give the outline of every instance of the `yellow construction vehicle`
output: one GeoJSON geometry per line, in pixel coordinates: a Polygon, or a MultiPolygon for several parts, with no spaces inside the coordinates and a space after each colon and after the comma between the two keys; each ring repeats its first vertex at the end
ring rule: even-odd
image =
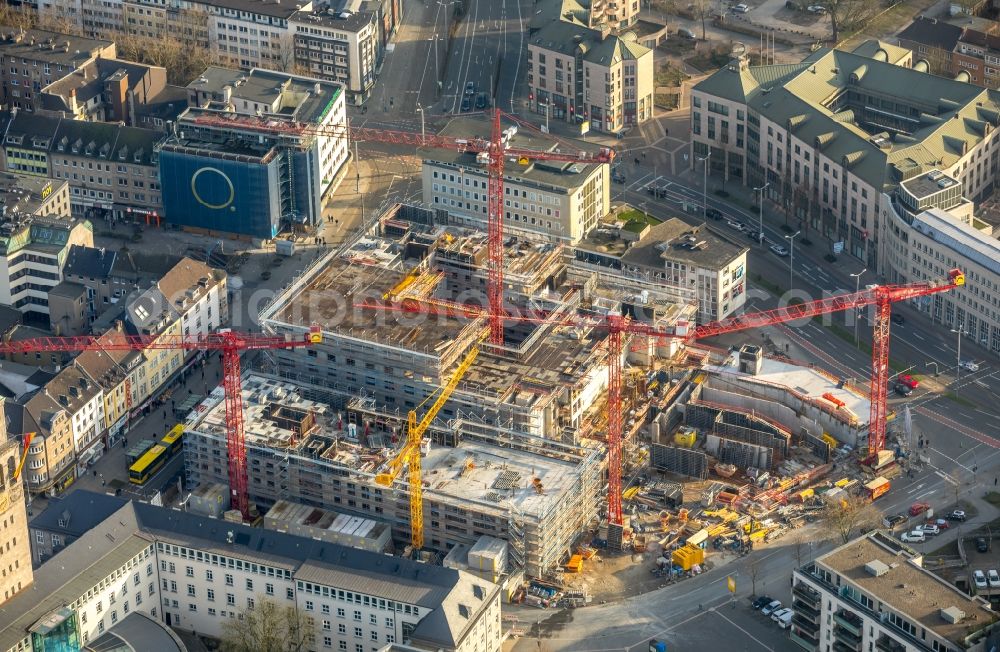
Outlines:
{"type": "Polygon", "coordinates": [[[480,351],[477,343],[470,350],[458,366],[446,385],[442,388],[436,399],[418,423],[415,409],[408,412],[407,441],[389,463],[387,470],[376,475],[376,484],[390,488],[400,474],[406,464],[409,468],[409,479],[411,526],[411,541],[415,552],[423,548],[423,525],[422,480],[421,473],[420,448],[422,437],[438,413],[450,397],[458,383],[472,365],[480,351]]]}

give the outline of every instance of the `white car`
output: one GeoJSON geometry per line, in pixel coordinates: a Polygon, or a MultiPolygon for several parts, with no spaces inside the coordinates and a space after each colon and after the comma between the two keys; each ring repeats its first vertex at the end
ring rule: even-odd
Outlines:
{"type": "Polygon", "coordinates": [[[792,609],[788,608],[783,608],[771,613],[770,618],[775,622],[779,622],[782,617],[786,614],[792,612],[792,609]]]}
{"type": "Polygon", "coordinates": [[[970,361],[962,361],[960,365],[963,370],[971,372],[976,372],[980,369],[979,364],[973,361],[969,360],[970,361]]]}
{"type": "Polygon", "coordinates": [[[775,244],[769,247],[770,251],[776,255],[781,257],[785,257],[789,255],[789,250],[781,245],[775,244]]]}
{"type": "Polygon", "coordinates": [[[941,530],[939,526],[935,524],[925,524],[920,527],[926,535],[933,535],[935,536],[940,534],[941,530]]]}
{"type": "Polygon", "coordinates": [[[778,619],[776,621],[778,625],[781,629],[785,629],[789,627],[795,612],[791,609],[787,609],[783,615],[778,619]]]}
{"type": "Polygon", "coordinates": [[[978,589],[985,589],[988,587],[987,578],[983,571],[979,570],[975,570],[973,576],[975,587],[978,589]]]}
{"type": "Polygon", "coordinates": [[[775,600],[762,608],[761,613],[766,616],[770,616],[774,612],[782,608],[782,604],[779,600],[775,600]]]}
{"type": "Polygon", "coordinates": [[[744,227],[741,223],[731,220],[727,220],[726,225],[730,228],[737,231],[743,231],[744,227]]]}
{"type": "Polygon", "coordinates": [[[987,571],[988,584],[990,588],[1000,588],[1000,574],[996,569],[991,569],[987,571]]]}
{"type": "Polygon", "coordinates": [[[807,9],[810,13],[823,14],[827,12],[826,6],[818,5],[810,5],[807,9]]]}
{"type": "Polygon", "coordinates": [[[731,9],[735,12],[744,14],[750,12],[750,8],[747,4],[741,3],[736,5],[731,9]]]}
{"type": "Polygon", "coordinates": [[[924,543],[926,540],[926,533],[921,529],[920,529],[909,532],[904,532],[900,537],[901,542],[908,543],[924,543]]]}

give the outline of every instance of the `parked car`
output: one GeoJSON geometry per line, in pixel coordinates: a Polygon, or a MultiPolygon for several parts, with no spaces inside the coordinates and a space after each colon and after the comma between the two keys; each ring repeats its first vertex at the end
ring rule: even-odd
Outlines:
{"type": "Polygon", "coordinates": [[[775,622],[779,622],[780,618],[781,618],[787,613],[793,612],[791,608],[783,608],[771,613],[770,618],[775,622]]]}
{"type": "Polygon", "coordinates": [[[717,209],[711,208],[707,208],[705,211],[706,218],[707,217],[714,220],[721,220],[723,216],[721,212],[717,209]]]}
{"type": "Polygon", "coordinates": [[[465,96],[461,103],[461,111],[466,112],[470,111],[472,107],[472,103],[469,96],[465,96]]]}
{"type": "Polygon", "coordinates": [[[896,324],[901,325],[905,323],[905,319],[902,314],[895,312],[891,312],[891,319],[892,323],[896,324]]]}
{"type": "Polygon", "coordinates": [[[488,93],[481,92],[476,96],[475,107],[478,111],[479,110],[488,108],[490,104],[490,99],[488,93]]]}
{"type": "Polygon", "coordinates": [[[474,95],[475,91],[475,83],[471,81],[468,81],[465,87],[464,96],[470,96],[474,95]]]}
{"type": "Polygon", "coordinates": [[[986,553],[989,549],[989,543],[987,539],[983,537],[978,537],[975,541],[977,551],[981,553],[986,553]]]}
{"type": "Polygon", "coordinates": [[[912,395],[913,390],[909,387],[901,383],[896,383],[893,389],[896,394],[904,397],[912,395]]]}
{"type": "Polygon", "coordinates": [[[766,605],[761,609],[761,613],[766,616],[770,616],[771,613],[778,610],[782,608],[782,603],[778,600],[774,600],[766,605]]]}
{"type": "Polygon", "coordinates": [[[907,374],[899,376],[898,381],[912,389],[916,389],[919,385],[919,381],[910,374],[907,374]]]}
{"type": "Polygon", "coordinates": [[[909,532],[904,532],[900,537],[900,541],[907,543],[922,543],[926,541],[926,535],[923,530],[914,530],[909,532]]]}
{"type": "Polygon", "coordinates": [[[962,510],[954,510],[945,516],[946,520],[964,522],[967,517],[966,512],[962,510]]]}
{"type": "Polygon", "coordinates": [[[789,250],[781,245],[775,244],[770,246],[770,251],[776,255],[781,257],[785,257],[789,255],[789,250]]]}
{"type": "Polygon", "coordinates": [[[925,524],[919,527],[926,535],[931,535],[935,536],[941,533],[940,528],[935,524],[925,524]]]}
{"type": "Polygon", "coordinates": [[[932,524],[937,526],[941,530],[950,529],[950,523],[946,519],[942,518],[932,519],[927,521],[928,524],[932,524]]]}
{"type": "Polygon", "coordinates": [[[977,589],[985,589],[988,587],[988,583],[986,575],[980,570],[975,570],[973,574],[974,584],[977,589]]]}
{"type": "Polygon", "coordinates": [[[899,525],[905,523],[907,520],[907,516],[903,514],[897,514],[883,518],[883,526],[889,528],[894,528],[899,525]]]}
{"type": "Polygon", "coordinates": [[[771,597],[764,595],[760,596],[753,601],[751,605],[754,610],[759,610],[774,601],[771,597]]]}
{"type": "Polygon", "coordinates": [[[910,516],[918,516],[923,513],[930,509],[930,505],[925,502],[916,502],[909,507],[909,512],[910,516]]]}
{"type": "Polygon", "coordinates": [[[685,28],[679,28],[676,33],[678,37],[689,39],[695,39],[697,38],[695,34],[692,30],[685,28]]]}
{"type": "Polygon", "coordinates": [[[971,361],[962,361],[960,365],[963,370],[971,372],[977,372],[980,368],[978,363],[971,361]]]}
{"type": "Polygon", "coordinates": [[[795,612],[791,609],[789,609],[784,612],[780,618],[776,619],[777,624],[781,629],[785,629],[789,627],[795,612]]]}
{"type": "Polygon", "coordinates": [[[826,7],[819,5],[810,5],[807,9],[810,13],[821,14],[825,14],[827,11],[826,7]]]}
{"type": "Polygon", "coordinates": [[[987,571],[988,584],[990,588],[1000,588],[1000,574],[996,569],[991,569],[987,571]]]}
{"type": "Polygon", "coordinates": [[[750,8],[747,4],[741,3],[732,7],[732,11],[736,13],[740,13],[745,14],[750,11],[750,8]]]}

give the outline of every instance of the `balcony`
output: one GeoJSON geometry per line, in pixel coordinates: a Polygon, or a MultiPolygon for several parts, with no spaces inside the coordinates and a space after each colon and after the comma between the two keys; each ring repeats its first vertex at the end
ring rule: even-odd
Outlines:
{"type": "Polygon", "coordinates": [[[845,643],[839,640],[837,640],[832,647],[833,652],[859,652],[861,648],[860,643],[856,646],[852,646],[845,643]]]}
{"type": "Polygon", "coordinates": [[[804,582],[798,582],[792,588],[793,597],[799,598],[803,602],[818,609],[821,603],[821,597],[820,593],[804,582]]]}
{"type": "Polygon", "coordinates": [[[814,617],[806,614],[793,604],[792,608],[793,608],[795,612],[792,622],[794,624],[809,631],[818,630],[820,623],[819,613],[814,617]]]}
{"type": "Polygon", "coordinates": [[[875,641],[875,648],[883,652],[906,652],[906,646],[887,636],[883,635],[875,641]]]}
{"type": "Polygon", "coordinates": [[[797,615],[801,614],[808,622],[817,623],[821,613],[818,605],[811,603],[805,602],[795,596],[791,605],[797,615]]]}
{"type": "Polygon", "coordinates": [[[819,639],[818,634],[812,635],[807,632],[792,626],[789,636],[790,640],[801,648],[814,652],[818,651],[819,643],[819,639]]]}
{"type": "Polygon", "coordinates": [[[834,622],[853,637],[859,640],[862,635],[863,627],[863,622],[861,618],[850,612],[843,610],[839,610],[834,615],[834,622]]]}
{"type": "MultiPolygon", "coordinates": [[[[837,642],[842,645],[842,652],[861,652],[862,638],[860,634],[855,635],[843,627],[834,626],[834,637],[837,642]]],[[[837,649],[836,644],[833,649],[837,649]]]]}

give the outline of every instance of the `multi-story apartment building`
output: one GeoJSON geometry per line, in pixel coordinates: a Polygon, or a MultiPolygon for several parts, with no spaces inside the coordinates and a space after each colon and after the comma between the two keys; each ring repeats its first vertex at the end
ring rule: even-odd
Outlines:
{"type": "Polygon", "coordinates": [[[115,271],[119,252],[111,249],[76,246],[71,246],[68,252],[63,270],[63,282],[82,289],[83,301],[78,314],[69,310],[76,310],[77,306],[65,307],[50,296],[50,324],[53,331],[58,330],[69,331],[61,327],[63,322],[81,323],[85,328],[93,323],[97,317],[114,304],[120,301],[131,291],[138,288],[136,281],[115,271]]]}
{"type": "Polygon", "coordinates": [[[0,68],[0,102],[8,107],[20,109],[33,109],[37,98],[44,87],[98,58],[115,58],[116,47],[113,41],[91,39],[55,32],[34,29],[24,30],[7,27],[0,40],[0,58],[3,62],[0,68]]]}
{"type": "Polygon", "coordinates": [[[115,35],[123,32],[123,7],[122,0],[38,0],[33,3],[40,19],[50,24],[68,24],[91,38],[104,38],[113,39],[115,35]]]}
{"type": "Polygon", "coordinates": [[[995,30],[983,31],[931,18],[920,16],[896,36],[898,44],[914,50],[915,56],[915,65],[936,74],[953,76],[957,79],[992,89],[1000,88],[1000,39],[995,30]]]}
{"type": "Polygon", "coordinates": [[[21,449],[16,438],[7,438],[6,424],[0,424],[0,467],[6,471],[0,475],[0,546],[4,552],[1,562],[0,585],[4,593],[0,605],[4,605],[31,585],[33,578],[31,563],[30,548],[28,544],[28,520],[26,512],[26,502],[23,492],[23,482],[21,477],[14,477],[12,471],[18,467],[21,457],[21,449]]]}
{"type": "Polygon", "coordinates": [[[183,335],[210,334],[228,322],[229,308],[226,273],[201,262],[185,257],[157,282],[157,287],[169,303],[180,315],[183,335]]]}
{"type": "Polygon", "coordinates": [[[297,11],[289,20],[289,28],[293,32],[295,64],[311,76],[321,79],[338,82],[344,85],[350,102],[360,104],[369,97],[377,75],[377,69],[384,52],[380,31],[379,11],[350,12],[346,10],[338,11],[325,5],[317,5],[312,11],[297,11]]]}
{"type": "Polygon", "coordinates": [[[168,138],[159,150],[164,186],[164,200],[168,221],[202,232],[224,232],[266,240],[294,227],[318,224],[322,219],[322,197],[329,192],[348,155],[346,136],[298,132],[299,125],[306,124],[328,129],[346,124],[344,92],[342,85],[284,73],[255,69],[248,73],[212,66],[188,86],[192,107],[180,116],[176,133],[168,138]]]}
{"type": "Polygon", "coordinates": [[[385,644],[406,643],[418,650],[453,652],[499,652],[501,640],[500,587],[469,573],[238,524],[219,525],[220,521],[130,501],[67,547],[58,565],[44,564],[35,572],[35,588],[30,599],[16,596],[0,617],[0,649],[41,650],[32,646],[31,627],[46,615],[69,606],[61,621],[73,621],[82,643],[91,642],[131,611],[140,611],[170,626],[211,637],[220,637],[223,625],[266,600],[291,609],[311,633],[310,650],[380,650],[385,644]]]}
{"type": "Polygon", "coordinates": [[[987,600],[969,595],[922,566],[923,556],[879,530],[846,543],[794,572],[792,579],[793,617],[789,630],[790,645],[812,652],[831,650],[877,650],[881,652],[978,652],[991,649],[986,643],[996,617],[987,600]]]}
{"type": "MultiPolygon", "coordinates": [[[[554,242],[575,243],[586,235],[610,209],[610,166],[606,164],[577,164],[532,160],[526,163],[514,162],[506,164],[504,180],[504,206],[505,230],[554,242]]],[[[452,222],[484,229],[487,222],[487,193],[488,177],[486,167],[474,153],[464,153],[435,149],[421,149],[423,199],[430,208],[448,211],[452,222]]],[[[441,133],[457,137],[489,137],[490,124],[483,120],[461,119],[450,122],[441,133]]],[[[543,151],[555,147],[557,143],[535,135],[517,131],[507,140],[514,146],[543,151]]],[[[580,150],[595,149],[594,145],[578,142],[580,150]]]]}
{"type": "Polygon", "coordinates": [[[124,123],[123,125],[163,130],[166,121],[175,119],[187,106],[187,91],[183,87],[167,85],[166,68],[115,59],[99,58],[88,63],[42,89],[35,97],[34,110],[49,115],[87,121],[124,123]]]}
{"type": "Polygon", "coordinates": [[[65,490],[76,478],[76,471],[72,424],[68,411],[42,388],[16,402],[6,400],[4,404],[9,433],[16,435],[34,433],[29,446],[22,475],[30,494],[45,494],[55,496],[65,490]]]}
{"type": "Polygon", "coordinates": [[[87,468],[100,457],[104,449],[104,441],[102,436],[105,432],[105,402],[102,387],[81,368],[72,363],[59,371],[45,386],[43,391],[57,402],[69,415],[78,476],[86,472],[87,468]]]}
{"type": "Polygon", "coordinates": [[[618,133],[630,126],[642,123],[653,117],[654,81],[654,62],[653,51],[633,40],[602,31],[585,28],[562,19],[550,23],[531,36],[528,44],[527,61],[530,109],[536,113],[574,123],[587,122],[592,130],[607,133],[618,133]]]}
{"type": "Polygon", "coordinates": [[[294,48],[292,34],[289,28],[289,19],[298,10],[308,11],[312,6],[311,0],[300,3],[260,2],[253,0],[223,0],[203,4],[209,16],[208,28],[211,51],[222,64],[244,69],[261,68],[276,70],[289,70],[294,62],[294,48]]]}
{"type": "Polygon", "coordinates": [[[25,313],[32,312],[48,315],[48,291],[61,282],[67,251],[74,245],[93,246],[93,229],[89,221],[69,218],[25,216],[14,213],[3,221],[5,231],[0,240],[0,302],[18,309],[25,313]]]}
{"type": "Polygon", "coordinates": [[[899,46],[911,50],[914,54],[914,65],[922,61],[929,71],[935,74],[953,74],[952,55],[963,32],[963,28],[945,21],[921,15],[914,19],[913,22],[896,35],[895,41],[899,46]]]}
{"type": "MultiPolygon", "coordinates": [[[[106,444],[109,449],[117,444],[126,434],[129,421],[129,392],[137,396],[132,389],[133,383],[138,381],[138,373],[143,357],[142,352],[117,350],[108,347],[81,352],[74,361],[74,364],[92,378],[103,391],[103,429],[107,432],[106,444]]],[[[116,326],[100,336],[97,341],[99,345],[106,345],[123,330],[123,324],[119,321],[116,326]]]]}
{"type": "MultiPolygon", "coordinates": [[[[131,332],[142,335],[155,336],[157,341],[164,339],[178,338],[182,335],[181,316],[156,286],[142,292],[128,303],[125,310],[128,317],[128,325],[131,332]]],[[[135,373],[137,382],[131,385],[133,406],[142,404],[154,394],[158,388],[180,370],[185,360],[185,351],[173,348],[165,349],[148,348],[142,351],[143,359],[135,373]]]]}
{"type": "Polygon", "coordinates": [[[765,190],[768,198],[782,203],[803,229],[813,229],[829,239],[835,251],[849,254],[880,270],[879,253],[887,219],[881,219],[883,197],[903,181],[935,167],[961,182],[969,199],[976,201],[992,192],[997,168],[997,128],[1000,124],[1000,93],[854,53],[822,49],[795,65],[751,67],[744,55],[694,87],[691,98],[692,162],[699,166],[707,164],[713,175],[765,190]]]}
{"type": "Polygon", "coordinates": [[[130,221],[163,214],[156,145],[163,137],[162,132],[116,124],[91,122],[14,112],[4,122],[4,164],[8,170],[65,181],[69,184],[72,216],[130,221]]]}
{"type": "Polygon", "coordinates": [[[0,204],[4,207],[5,215],[18,214],[28,216],[70,218],[69,186],[65,181],[52,180],[26,175],[0,172],[0,204]]]}
{"type": "Polygon", "coordinates": [[[45,509],[31,520],[29,531],[32,565],[36,568],[70,545],[102,522],[127,503],[127,499],[111,495],[81,490],[70,492],[49,502],[45,509]]]}
{"type": "Polygon", "coordinates": [[[597,272],[606,281],[653,295],[663,295],[682,301],[694,298],[698,303],[698,322],[705,323],[725,318],[742,308],[746,300],[746,269],[748,248],[706,225],[693,227],[675,217],[658,224],[634,231],[627,230],[624,225],[605,225],[595,230],[576,246],[571,266],[585,273],[597,272]]]}

